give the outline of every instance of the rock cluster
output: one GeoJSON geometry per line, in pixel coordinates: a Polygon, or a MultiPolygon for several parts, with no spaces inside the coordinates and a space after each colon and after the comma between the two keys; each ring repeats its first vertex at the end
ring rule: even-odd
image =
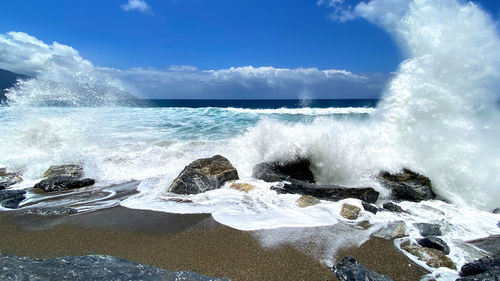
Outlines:
{"type": "Polygon", "coordinates": [[[35,185],[34,188],[41,189],[47,192],[52,192],[62,190],[70,189],[74,189],[93,185],[96,180],[88,178],[83,178],[83,167],[75,165],[64,165],[62,166],[51,166],[44,174],[45,179],[44,179],[35,185]]]}
{"type": "Polygon", "coordinates": [[[50,216],[60,216],[76,214],[79,212],[76,209],[64,207],[51,207],[49,208],[32,208],[25,211],[24,214],[29,215],[50,216]]]}

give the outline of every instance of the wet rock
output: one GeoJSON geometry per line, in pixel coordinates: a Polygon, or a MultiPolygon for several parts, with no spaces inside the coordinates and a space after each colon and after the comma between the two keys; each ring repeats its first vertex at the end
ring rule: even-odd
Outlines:
{"type": "Polygon", "coordinates": [[[400,213],[405,211],[398,205],[392,202],[387,202],[383,204],[383,208],[390,211],[400,213]]]}
{"type": "Polygon", "coordinates": [[[344,256],[337,264],[332,267],[332,271],[335,275],[340,281],[391,281],[394,280],[388,277],[388,276],[377,273],[368,269],[363,265],[358,262],[351,256],[344,256]]]}
{"type": "Polygon", "coordinates": [[[492,255],[500,256],[500,235],[493,235],[488,237],[474,240],[470,241],[467,242],[487,252],[492,255]]]}
{"type": "Polygon", "coordinates": [[[233,182],[229,187],[233,189],[240,190],[238,191],[248,192],[254,189],[255,187],[252,185],[245,183],[239,183],[233,182]]]}
{"type": "Polygon", "coordinates": [[[15,209],[19,207],[20,202],[26,198],[25,196],[26,192],[27,191],[21,190],[1,190],[0,193],[0,205],[6,208],[15,209]]]}
{"type": "Polygon", "coordinates": [[[404,221],[397,221],[391,223],[386,227],[380,230],[373,234],[373,236],[381,238],[388,240],[392,240],[392,239],[404,237],[406,234],[406,225],[404,221]]]}
{"type": "Polygon", "coordinates": [[[239,179],[237,171],[227,159],[220,155],[216,155],[211,158],[205,158],[199,159],[191,163],[187,166],[184,169],[174,181],[167,191],[178,194],[196,194],[211,190],[220,188],[226,181],[237,180],[239,179]]]}
{"type": "Polygon", "coordinates": [[[298,200],[297,198],[296,204],[300,207],[304,208],[305,207],[316,205],[321,203],[322,202],[318,199],[312,196],[304,195],[305,196],[301,196],[298,200]]]}
{"type": "Polygon", "coordinates": [[[35,184],[34,188],[43,190],[46,192],[52,192],[61,190],[74,189],[93,185],[95,183],[94,179],[87,178],[83,179],[73,178],[75,177],[59,176],[48,178],[36,184],[35,184]]]}
{"type": "Polygon", "coordinates": [[[83,167],[78,165],[62,165],[60,166],[51,166],[43,175],[43,177],[49,178],[58,177],[65,177],[82,178],[84,173],[83,167]]]}
{"type": "Polygon", "coordinates": [[[2,268],[0,272],[0,280],[63,280],[87,281],[88,280],[141,280],[145,281],[168,280],[207,281],[228,280],[223,278],[215,278],[203,276],[195,273],[182,271],[168,271],[151,266],[144,265],[123,259],[110,256],[98,255],[93,255],[77,257],[68,257],[49,259],[34,259],[0,254],[0,264],[2,268]]]}
{"type": "Polygon", "coordinates": [[[343,199],[352,198],[359,199],[370,203],[374,203],[378,199],[379,193],[372,188],[367,187],[365,188],[353,188],[334,185],[319,185],[298,181],[292,181],[290,182],[282,182],[275,186],[271,187],[271,189],[279,193],[286,193],[308,195],[321,199],[333,201],[338,201],[343,199]]]}
{"type": "Polygon", "coordinates": [[[403,171],[397,174],[393,174],[384,171],[379,174],[378,178],[383,185],[392,191],[393,199],[400,200],[404,200],[418,202],[435,198],[435,194],[433,193],[430,179],[424,176],[407,169],[403,169],[403,171]]]}
{"type": "Polygon", "coordinates": [[[445,254],[448,255],[450,252],[449,245],[441,239],[434,236],[428,236],[426,237],[421,239],[417,239],[417,243],[422,246],[424,247],[436,249],[441,251],[445,254]]]}
{"type": "Polygon", "coordinates": [[[359,213],[361,210],[359,207],[345,203],[342,206],[342,208],[341,213],[342,217],[352,220],[354,220],[358,218],[359,213]]]}
{"type": "Polygon", "coordinates": [[[294,179],[311,183],[315,182],[314,176],[312,172],[309,168],[311,164],[308,159],[297,159],[299,160],[284,162],[266,162],[258,164],[253,168],[253,177],[263,180],[267,182],[275,182],[294,179]]]}
{"type": "Polygon", "coordinates": [[[362,205],[364,209],[365,210],[374,214],[376,214],[378,212],[378,208],[374,205],[363,201],[362,204],[362,205]]]}
{"type": "Polygon", "coordinates": [[[463,281],[496,280],[500,280],[500,257],[486,257],[474,261],[474,262],[463,265],[459,274],[462,278],[456,279],[463,281]]]}
{"type": "Polygon", "coordinates": [[[0,169],[0,190],[2,190],[17,183],[22,182],[23,179],[22,178],[19,174],[15,173],[7,173],[5,168],[1,168],[3,169],[0,169]]]}
{"type": "Polygon", "coordinates": [[[24,214],[29,215],[50,216],[60,216],[76,214],[79,212],[76,209],[63,207],[53,207],[51,208],[35,208],[29,209],[24,212],[24,214]]]}
{"type": "Polygon", "coordinates": [[[424,247],[406,242],[401,245],[402,249],[415,256],[420,260],[424,262],[429,266],[434,268],[445,267],[452,269],[456,269],[455,264],[441,251],[431,248],[424,247]]]}
{"type": "Polygon", "coordinates": [[[436,224],[424,223],[415,223],[414,225],[419,231],[420,235],[424,237],[427,236],[441,236],[442,234],[441,230],[440,229],[440,225],[436,224]]]}
{"type": "Polygon", "coordinates": [[[495,214],[500,214],[500,208],[496,208],[491,212],[495,214]]]}

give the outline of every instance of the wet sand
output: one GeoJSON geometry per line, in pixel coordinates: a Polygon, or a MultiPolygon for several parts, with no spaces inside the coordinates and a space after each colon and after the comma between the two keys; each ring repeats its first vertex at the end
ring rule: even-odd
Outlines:
{"type": "MultiPolygon", "coordinates": [[[[329,268],[305,253],[289,245],[270,249],[262,247],[252,233],[233,229],[215,222],[210,215],[181,215],[147,211],[133,210],[121,207],[114,207],[93,212],[60,218],[48,218],[30,215],[24,215],[19,211],[0,214],[0,249],[1,253],[41,258],[95,254],[106,254],[169,270],[180,270],[191,271],[210,276],[225,277],[235,281],[242,280],[336,280],[329,268]]],[[[339,257],[349,253],[371,269],[390,276],[395,280],[417,280],[426,272],[396,250],[391,241],[385,241],[381,239],[371,239],[359,248],[344,251],[339,257]]]]}

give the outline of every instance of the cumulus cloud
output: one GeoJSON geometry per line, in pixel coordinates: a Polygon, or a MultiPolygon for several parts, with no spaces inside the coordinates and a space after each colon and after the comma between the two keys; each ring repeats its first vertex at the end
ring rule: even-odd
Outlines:
{"type": "Polygon", "coordinates": [[[258,67],[248,66],[214,70],[200,70],[193,66],[172,66],[165,69],[143,68],[122,69],[106,68],[95,66],[89,61],[81,57],[78,51],[69,46],[58,43],[47,44],[30,35],[20,32],[10,32],[6,34],[0,34],[0,67],[11,71],[38,77],[44,80],[52,80],[68,82],[76,81],[84,88],[89,88],[89,84],[96,82],[125,90],[137,96],[148,98],[219,98],[223,99],[252,98],[298,98],[306,93],[309,98],[371,98],[378,97],[388,77],[381,74],[357,74],[344,70],[308,68],[293,68],[258,67]]]}
{"type": "Polygon", "coordinates": [[[143,0],[127,0],[129,1],[125,4],[121,5],[121,8],[125,11],[138,11],[144,13],[151,13],[151,7],[143,0]]]}

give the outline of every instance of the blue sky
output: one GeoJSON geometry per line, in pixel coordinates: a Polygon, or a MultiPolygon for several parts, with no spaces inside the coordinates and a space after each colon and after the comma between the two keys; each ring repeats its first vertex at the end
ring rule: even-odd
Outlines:
{"type": "MultiPolygon", "coordinates": [[[[332,20],[332,7],[328,7],[327,1],[321,6],[314,0],[212,0],[95,0],[77,1],[1,0],[0,5],[0,35],[13,31],[23,32],[49,45],[55,41],[77,50],[80,56],[96,66],[118,69],[146,68],[150,70],[167,69],[172,70],[174,66],[190,66],[200,70],[222,70],[234,67],[252,66],[256,68],[268,66],[287,69],[308,68],[346,70],[352,73],[385,76],[395,70],[404,57],[388,33],[364,19],[358,18],[345,22],[332,20]]],[[[500,12],[500,1],[493,0],[476,1],[497,19],[500,12]]],[[[361,1],[344,0],[344,5],[353,7],[361,1]]],[[[342,0],[328,0],[332,3],[342,0]]]]}

